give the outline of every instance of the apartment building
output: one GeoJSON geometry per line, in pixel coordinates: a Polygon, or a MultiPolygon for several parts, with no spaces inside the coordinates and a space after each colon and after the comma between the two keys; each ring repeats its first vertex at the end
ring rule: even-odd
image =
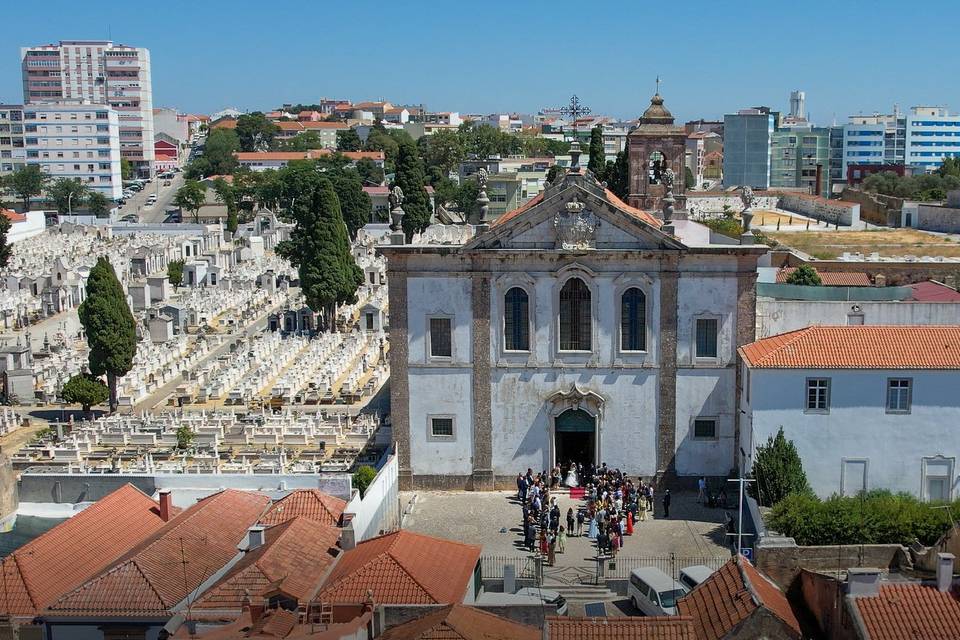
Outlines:
{"type": "Polygon", "coordinates": [[[784,187],[807,187],[812,194],[829,197],[830,193],[829,165],[830,161],[830,128],[799,126],[774,131],[771,137],[771,175],[770,184],[771,188],[784,187]]]}
{"type": "Polygon", "coordinates": [[[120,155],[133,163],[136,173],[144,178],[154,175],[154,129],[150,54],[148,49],[115,44],[110,41],[63,40],[58,43],[21,48],[21,57],[24,100],[25,104],[52,103],[78,103],[86,101],[92,104],[109,105],[119,116],[120,155]]]}
{"type": "Polygon", "coordinates": [[[723,187],[740,186],[750,186],[755,189],[766,189],[770,188],[771,170],[771,144],[777,116],[768,110],[756,108],[740,110],[735,114],[727,114],[724,118],[723,187]]]}
{"type": "Polygon", "coordinates": [[[22,105],[16,105],[0,104],[0,177],[7,175],[20,168],[25,164],[26,156],[23,132],[23,110],[22,105]]]}
{"type": "Polygon", "coordinates": [[[915,106],[905,119],[906,145],[906,163],[930,172],[936,170],[946,157],[960,157],[960,115],[949,113],[946,108],[938,107],[915,106]]]}
{"type": "Polygon", "coordinates": [[[42,171],[52,179],[66,178],[79,180],[91,189],[102,193],[110,199],[117,199],[122,195],[120,118],[116,111],[104,105],[80,104],[45,104],[25,105],[23,116],[26,163],[39,165],[42,171]]]}

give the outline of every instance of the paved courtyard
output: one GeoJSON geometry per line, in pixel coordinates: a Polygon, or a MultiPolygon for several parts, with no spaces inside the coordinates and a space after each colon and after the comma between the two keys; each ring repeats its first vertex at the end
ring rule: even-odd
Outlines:
{"type": "MultiPolygon", "coordinates": [[[[403,527],[416,532],[482,546],[484,556],[508,556],[527,555],[522,545],[521,509],[514,492],[449,492],[419,491],[400,493],[401,503],[405,508],[415,493],[416,503],[404,520],[403,527]]],[[[724,509],[712,509],[698,505],[695,493],[673,493],[670,519],[664,518],[658,497],[655,519],[636,523],[633,535],[626,537],[620,556],[635,557],[668,556],[672,554],[684,557],[720,557],[729,556],[724,527],[724,509]]],[[[569,537],[565,554],[557,554],[557,566],[582,566],[592,564],[595,556],[593,542],[586,538],[569,537]]],[[[562,492],[558,500],[561,511],[561,523],[565,526],[566,509],[582,504],[562,492]]],[[[736,509],[730,511],[731,516],[736,517],[736,509]]]]}

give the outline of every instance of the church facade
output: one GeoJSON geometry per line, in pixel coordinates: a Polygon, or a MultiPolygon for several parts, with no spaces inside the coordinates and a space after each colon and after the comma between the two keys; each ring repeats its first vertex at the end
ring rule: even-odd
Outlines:
{"type": "Polygon", "coordinates": [[[490,489],[513,484],[518,471],[545,469],[572,461],[602,463],[642,477],[724,475],[736,465],[736,348],[754,340],[756,262],[766,249],[717,236],[704,226],[682,219],[666,221],[621,201],[575,161],[571,170],[526,205],[505,215],[463,244],[410,244],[381,247],[388,259],[391,359],[391,421],[398,446],[402,487],[490,489]]]}

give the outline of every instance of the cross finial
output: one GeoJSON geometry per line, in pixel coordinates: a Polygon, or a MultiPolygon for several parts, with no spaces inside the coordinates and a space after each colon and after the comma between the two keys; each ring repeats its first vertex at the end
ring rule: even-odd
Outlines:
{"type": "Polygon", "coordinates": [[[657,75],[656,78],[656,89],[655,94],[658,95],[659,95],[659,91],[660,81],[659,75],[657,75]]]}

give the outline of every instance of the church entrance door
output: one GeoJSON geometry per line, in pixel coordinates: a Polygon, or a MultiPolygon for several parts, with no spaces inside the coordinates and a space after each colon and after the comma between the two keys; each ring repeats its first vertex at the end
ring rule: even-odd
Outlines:
{"type": "Polygon", "coordinates": [[[596,457],[595,449],[596,443],[596,418],[582,409],[568,409],[555,418],[555,460],[558,465],[565,468],[573,461],[585,466],[595,463],[596,457]]]}

